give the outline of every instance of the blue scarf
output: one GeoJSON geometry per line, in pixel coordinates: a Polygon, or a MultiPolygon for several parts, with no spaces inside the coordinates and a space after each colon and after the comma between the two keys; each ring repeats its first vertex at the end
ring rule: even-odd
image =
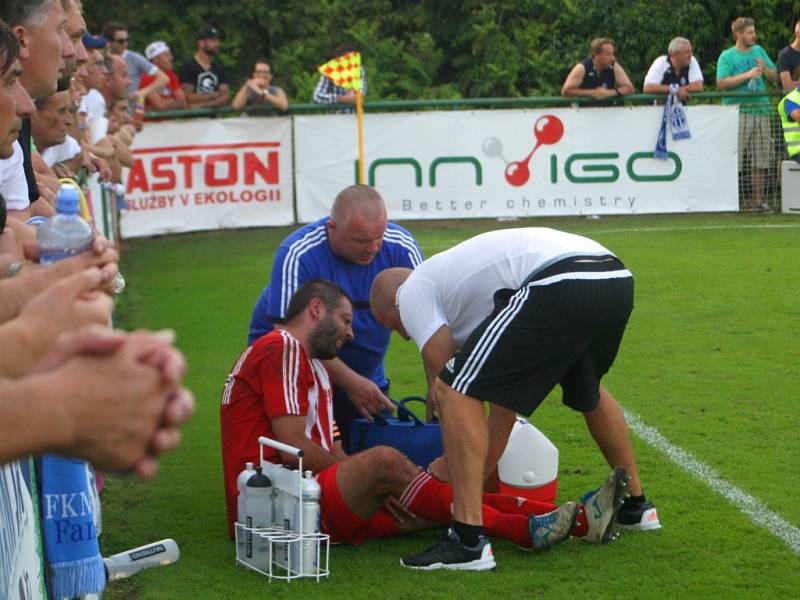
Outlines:
{"type": "Polygon", "coordinates": [[[41,505],[45,553],[51,597],[56,600],[81,596],[92,593],[101,593],[105,585],[105,571],[97,540],[97,532],[94,519],[93,491],[94,479],[92,468],[85,461],[45,455],[40,458],[41,470],[41,505]]]}
{"type": "Polygon", "coordinates": [[[673,140],[689,139],[691,135],[688,124],[688,120],[682,103],[677,99],[676,95],[678,88],[677,84],[672,84],[664,108],[655,149],[654,158],[664,160],[668,159],[667,142],[667,127],[671,124],[672,136],[673,140]]]}

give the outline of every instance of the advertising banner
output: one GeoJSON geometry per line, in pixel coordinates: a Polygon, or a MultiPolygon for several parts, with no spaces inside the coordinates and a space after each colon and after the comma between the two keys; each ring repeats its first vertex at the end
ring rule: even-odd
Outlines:
{"type": "Polygon", "coordinates": [[[289,224],[294,222],[293,197],[291,120],[287,118],[240,117],[228,119],[197,119],[147,124],[136,137],[133,149],[135,161],[126,177],[125,209],[121,216],[122,236],[126,238],[159,234],[202,230],[289,224]]]}
{"type": "MultiPolygon", "coordinates": [[[[737,166],[738,108],[729,106],[689,106],[686,111],[692,138],[676,141],[667,136],[668,159],[659,161],[653,155],[664,107],[551,108],[538,110],[446,111],[414,113],[370,114],[365,116],[365,175],[367,183],[376,187],[387,202],[390,219],[430,219],[728,211],[738,211],[737,166]]],[[[298,221],[309,222],[327,214],[334,196],[344,187],[357,181],[356,121],[354,115],[311,115],[295,117],[295,167],[298,221]]]]}

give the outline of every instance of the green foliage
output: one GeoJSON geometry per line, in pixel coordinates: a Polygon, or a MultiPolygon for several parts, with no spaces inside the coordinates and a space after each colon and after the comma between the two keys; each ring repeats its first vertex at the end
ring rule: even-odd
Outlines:
{"type": "Polygon", "coordinates": [[[308,102],[318,79],[316,67],[331,58],[335,47],[345,42],[357,44],[363,53],[371,99],[400,99],[556,95],[570,67],[587,55],[590,39],[600,36],[615,39],[617,57],[639,90],[647,69],[656,56],[665,53],[670,38],[680,35],[691,39],[708,84],[713,85],[717,56],[733,42],[729,23],[738,16],[751,16],[756,20],[759,42],[773,58],[791,40],[793,23],[800,17],[800,0],[750,0],[742,3],[723,0],[673,0],[670,4],[653,0],[608,1],[562,0],[455,0],[447,3],[439,0],[212,0],[202,3],[191,0],[175,0],[169,4],[147,0],[119,0],[111,6],[102,0],[85,0],[84,4],[91,30],[97,32],[106,20],[122,20],[130,25],[134,49],[141,51],[152,39],[164,39],[172,47],[178,65],[194,53],[194,31],[205,22],[219,26],[225,35],[220,59],[229,71],[234,87],[246,80],[257,57],[272,58],[276,85],[283,86],[292,101],[308,102]]]}

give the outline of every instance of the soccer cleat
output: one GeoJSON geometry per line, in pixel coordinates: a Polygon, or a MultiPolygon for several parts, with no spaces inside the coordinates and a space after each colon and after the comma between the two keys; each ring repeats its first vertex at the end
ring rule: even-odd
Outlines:
{"type": "Polygon", "coordinates": [[[645,502],[634,508],[630,508],[625,505],[621,508],[618,514],[618,524],[621,529],[643,531],[660,529],[661,527],[655,506],[650,502],[645,502]]]}
{"type": "Polygon", "coordinates": [[[588,525],[588,531],[583,540],[589,543],[597,544],[606,543],[615,537],[616,531],[616,518],[626,494],[627,484],[629,479],[623,467],[617,467],[612,472],[601,487],[594,491],[588,492],[581,497],[588,525]]]}
{"type": "Polygon", "coordinates": [[[477,546],[470,548],[463,545],[453,530],[449,529],[446,535],[441,538],[436,544],[427,550],[418,554],[408,555],[401,558],[401,565],[409,568],[423,570],[435,570],[440,569],[480,571],[495,569],[496,565],[489,540],[486,536],[481,535],[477,546]]]}
{"type": "Polygon", "coordinates": [[[540,552],[548,550],[554,545],[568,538],[570,534],[578,508],[577,504],[573,502],[567,502],[558,509],[542,515],[529,515],[529,529],[532,542],[531,551],[540,552]]]}

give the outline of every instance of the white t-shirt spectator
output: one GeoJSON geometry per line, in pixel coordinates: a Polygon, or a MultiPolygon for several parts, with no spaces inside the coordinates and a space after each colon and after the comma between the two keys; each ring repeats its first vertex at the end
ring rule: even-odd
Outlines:
{"type": "MultiPolygon", "coordinates": [[[[669,61],[667,55],[662,55],[655,59],[648,71],[644,80],[644,84],[654,84],[658,85],[662,84],[664,75],[671,66],[669,61]]],[[[703,75],[697,60],[692,56],[690,62],[688,73],[688,83],[692,83],[698,81],[703,81],[703,75]]]]}
{"type": "Polygon", "coordinates": [[[50,167],[58,163],[69,160],[81,153],[81,145],[71,136],[67,134],[65,141],[61,144],[47,148],[40,153],[45,163],[50,167]]]}
{"type": "Polygon", "coordinates": [[[529,276],[563,259],[575,256],[614,256],[611,252],[591,239],[547,228],[520,228],[490,232],[476,236],[428,259],[414,269],[407,280],[398,290],[396,298],[402,325],[421,351],[434,333],[443,326],[448,326],[455,344],[460,347],[476,327],[493,311],[493,292],[502,289],[519,289],[529,276]]]}
{"type": "Polygon", "coordinates": [[[106,112],[106,103],[102,94],[97,89],[92,88],[82,98],[77,112],[86,114],[86,118],[87,122],[99,117],[104,117],[106,112]]]}
{"type": "Polygon", "coordinates": [[[0,160],[0,192],[6,200],[6,205],[8,210],[26,210],[30,204],[27,183],[25,177],[23,165],[23,152],[18,140],[13,145],[13,153],[10,158],[0,160]]]}

